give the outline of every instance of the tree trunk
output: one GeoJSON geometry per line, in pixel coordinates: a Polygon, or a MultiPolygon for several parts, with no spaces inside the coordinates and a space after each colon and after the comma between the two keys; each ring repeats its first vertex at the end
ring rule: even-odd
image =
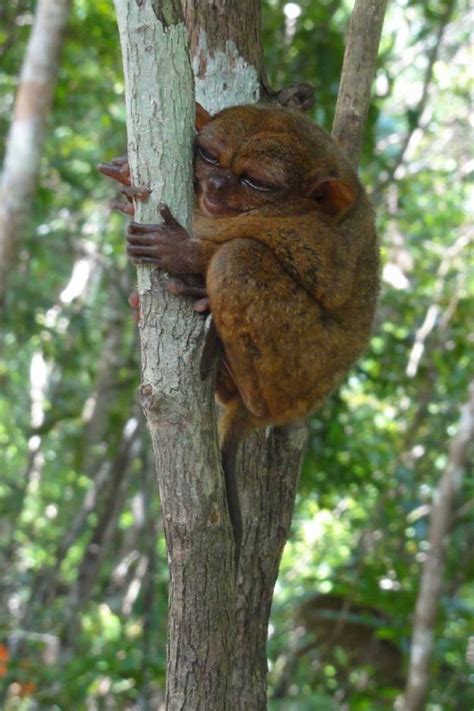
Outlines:
{"type": "Polygon", "coordinates": [[[0,309],[3,305],[7,277],[12,264],[16,241],[21,233],[25,216],[29,213],[30,202],[38,181],[40,161],[45,135],[46,122],[50,109],[58,72],[60,52],[63,44],[66,24],[70,12],[71,0],[38,0],[34,22],[27,48],[15,103],[14,114],[7,139],[3,170],[0,186],[0,309]]]}
{"type": "MultiPolygon", "coordinates": [[[[142,316],[140,326],[142,361],[142,382],[140,396],[148,422],[156,463],[170,570],[170,586],[168,640],[167,709],[199,709],[222,711],[228,692],[233,644],[233,547],[217,444],[212,381],[202,382],[199,373],[200,356],[204,340],[203,318],[192,311],[189,301],[176,298],[165,291],[163,274],[140,267],[138,277],[142,316]]],[[[122,47],[126,83],[128,150],[133,184],[149,186],[152,194],[146,203],[136,205],[135,220],[146,223],[160,222],[159,202],[167,203],[181,224],[191,227],[193,202],[192,185],[193,100],[191,68],[187,51],[186,29],[177,2],[137,2],[133,0],[115,0],[122,47]]]]}
{"type": "Polygon", "coordinates": [[[469,448],[474,436],[474,382],[470,387],[469,399],[462,409],[458,432],[452,441],[447,464],[433,498],[428,538],[429,546],[424,563],[419,592],[416,605],[411,646],[411,654],[403,707],[403,711],[420,711],[425,708],[425,702],[429,687],[429,670],[433,647],[434,633],[439,602],[442,591],[445,553],[448,533],[451,525],[456,495],[461,486],[464,473],[469,461],[469,448]]]}

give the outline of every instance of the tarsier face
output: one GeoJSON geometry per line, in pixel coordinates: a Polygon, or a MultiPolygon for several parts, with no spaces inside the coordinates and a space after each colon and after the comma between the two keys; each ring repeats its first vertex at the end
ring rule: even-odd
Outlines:
{"type": "Polygon", "coordinates": [[[202,211],[210,216],[239,214],[279,201],[292,191],[291,171],[286,170],[283,160],[282,147],[276,148],[275,143],[281,137],[266,130],[259,131],[258,123],[250,123],[247,115],[245,125],[239,124],[238,117],[229,114],[238,112],[238,108],[233,111],[226,111],[207,124],[197,137],[195,160],[195,174],[199,185],[198,198],[202,211]]]}
{"type": "Polygon", "coordinates": [[[297,198],[310,198],[315,210],[320,207],[325,212],[333,214],[353,203],[356,193],[348,184],[336,179],[331,166],[335,161],[328,148],[332,139],[306,117],[288,111],[245,106],[226,109],[213,118],[208,117],[197,136],[195,152],[195,174],[199,207],[205,215],[214,217],[235,215],[297,198]],[[308,156],[308,125],[314,133],[314,155],[308,156]],[[305,140],[300,143],[299,132],[304,132],[305,140]]]}

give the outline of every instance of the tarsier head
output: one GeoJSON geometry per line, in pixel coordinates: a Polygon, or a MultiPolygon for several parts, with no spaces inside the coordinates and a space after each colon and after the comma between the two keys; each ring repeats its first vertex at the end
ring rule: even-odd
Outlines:
{"type": "Polygon", "coordinates": [[[234,215],[265,207],[303,199],[308,210],[313,209],[328,215],[339,215],[348,211],[355,201],[359,190],[357,177],[332,138],[304,115],[291,110],[260,105],[226,108],[213,118],[197,104],[196,126],[198,130],[195,153],[195,170],[199,207],[205,215],[214,217],[234,215]]]}

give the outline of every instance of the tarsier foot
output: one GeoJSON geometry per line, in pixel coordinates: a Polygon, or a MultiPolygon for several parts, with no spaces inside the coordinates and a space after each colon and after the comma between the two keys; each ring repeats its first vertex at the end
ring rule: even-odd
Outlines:
{"type": "Polygon", "coordinates": [[[206,288],[188,284],[184,280],[173,278],[168,281],[167,286],[167,290],[171,293],[176,295],[200,297],[194,302],[193,309],[199,313],[207,313],[210,309],[209,300],[206,288]]]}

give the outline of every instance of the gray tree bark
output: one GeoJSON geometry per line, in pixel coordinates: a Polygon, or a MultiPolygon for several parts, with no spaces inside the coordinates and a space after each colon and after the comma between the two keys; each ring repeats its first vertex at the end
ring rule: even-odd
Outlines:
{"type": "MultiPolygon", "coordinates": [[[[166,709],[202,709],[208,711],[222,711],[228,697],[234,634],[233,613],[233,550],[231,529],[227,513],[217,442],[212,382],[202,382],[198,371],[205,332],[202,317],[193,312],[189,302],[168,294],[164,288],[164,274],[145,268],[138,268],[138,279],[141,307],[140,335],[142,358],[142,383],[139,396],[146,415],[154,450],[170,572],[166,709]]],[[[159,202],[165,202],[179,221],[190,229],[193,209],[192,176],[192,153],[194,109],[192,72],[188,56],[186,31],[178,1],[115,0],[123,55],[126,87],[128,152],[133,184],[146,186],[152,190],[148,201],[136,205],[135,220],[145,223],[160,223],[159,202]]]]}
{"type": "Polygon", "coordinates": [[[63,44],[66,24],[69,16],[71,0],[38,0],[34,21],[23,64],[15,102],[14,114],[6,142],[6,150],[0,186],[0,309],[3,305],[8,274],[12,266],[17,241],[23,227],[25,218],[29,213],[30,202],[38,181],[40,160],[45,137],[46,122],[50,110],[58,72],[60,53],[63,44]]]}

